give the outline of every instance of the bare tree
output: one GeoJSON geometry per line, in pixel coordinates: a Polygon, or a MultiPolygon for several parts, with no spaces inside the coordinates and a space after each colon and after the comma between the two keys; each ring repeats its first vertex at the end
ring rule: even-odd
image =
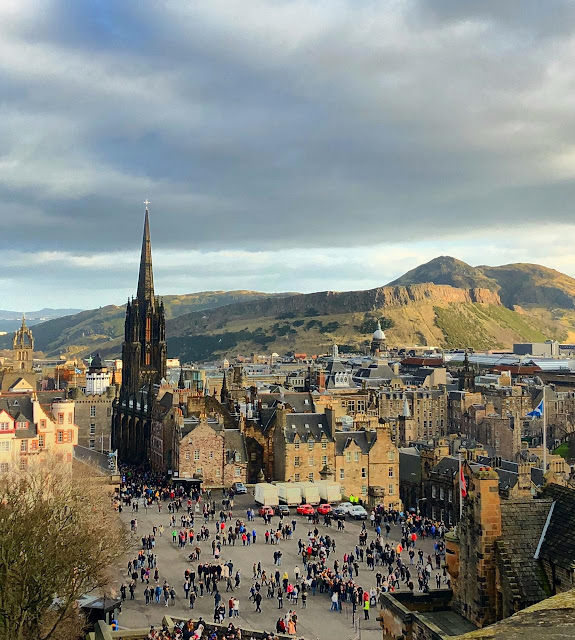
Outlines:
{"type": "Polygon", "coordinates": [[[90,592],[104,593],[109,580],[108,567],[128,546],[126,533],[113,509],[104,486],[89,476],[72,476],[54,461],[35,465],[28,470],[0,475],[0,639],[27,640],[72,639],[80,628],[80,618],[76,603],[77,597],[90,592]]]}

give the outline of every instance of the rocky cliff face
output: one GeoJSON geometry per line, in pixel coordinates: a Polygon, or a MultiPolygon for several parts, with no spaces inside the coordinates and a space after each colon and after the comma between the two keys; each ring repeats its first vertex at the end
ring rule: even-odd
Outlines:
{"type": "Polygon", "coordinates": [[[324,316],[334,314],[365,312],[421,304],[483,303],[500,306],[501,301],[497,293],[483,288],[462,289],[449,286],[426,283],[404,286],[386,286],[364,291],[336,292],[330,291],[289,296],[284,298],[266,298],[231,304],[216,309],[190,313],[168,321],[167,326],[168,335],[182,335],[192,326],[201,326],[209,328],[215,322],[222,324],[237,318],[276,317],[286,316],[311,317],[318,315],[324,316]]]}

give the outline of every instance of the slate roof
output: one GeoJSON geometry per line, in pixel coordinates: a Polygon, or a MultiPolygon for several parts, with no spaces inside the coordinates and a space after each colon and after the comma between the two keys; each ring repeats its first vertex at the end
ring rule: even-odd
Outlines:
{"type": "Polygon", "coordinates": [[[258,398],[262,401],[262,405],[267,404],[268,408],[274,407],[279,403],[283,403],[290,406],[296,413],[314,412],[315,408],[311,394],[307,392],[285,392],[283,393],[265,393],[259,394],[258,398]]]}
{"type": "Polygon", "coordinates": [[[555,503],[551,519],[543,541],[539,558],[546,559],[563,568],[569,570],[575,568],[575,523],[575,490],[555,484],[550,484],[543,489],[542,496],[546,498],[551,498],[555,503]]]}
{"type": "Polygon", "coordinates": [[[500,562],[500,568],[507,576],[510,582],[525,606],[541,601],[550,595],[550,590],[544,573],[534,556],[553,501],[549,499],[534,500],[530,499],[501,501],[502,536],[497,542],[497,549],[500,562]]]}
{"type": "Polygon", "coordinates": [[[236,459],[236,462],[247,463],[247,453],[244,436],[240,433],[239,429],[224,429],[223,433],[225,441],[225,447],[227,451],[236,451],[239,455],[239,459],[236,459]]]}
{"type": "Polygon", "coordinates": [[[360,448],[363,454],[367,454],[377,437],[375,432],[355,431],[348,432],[336,432],[334,435],[335,449],[336,455],[342,455],[347,447],[353,442],[360,448]]]}
{"type": "Polygon", "coordinates": [[[400,482],[406,482],[419,484],[421,481],[421,457],[419,451],[413,447],[406,449],[400,449],[399,454],[399,478],[400,482]]]}
{"type": "Polygon", "coordinates": [[[329,424],[325,414],[293,413],[286,415],[286,426],[284,431],[287,442],[293,443],[297,432],[301,440],[306,441],[310,439],[320,442],[323,434],[329,439],[331,435],[329,424]]]}
{"type": "Polygon", "coordinates": [[[459,469],[459,461],[458,457],[451,456],[447,456],[443,458],[433,467],[432,472],[439,473],[437,474],[447,475],[451,474],[453,476],[458,473],[459,469]]]}
{"type": "Polygon", "coordinates": [[[24,416],[31,424],[33,421],[33,404],[31,395],[20,395],[16,396],[4,396],[0,397],[0,411],[4,410],[14,418],[19,415],[24,416]]]}

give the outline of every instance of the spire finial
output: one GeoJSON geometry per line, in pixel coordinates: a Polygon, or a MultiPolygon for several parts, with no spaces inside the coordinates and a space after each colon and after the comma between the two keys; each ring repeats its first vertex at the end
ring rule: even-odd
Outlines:
{"type": "Polygon", "coordinates": [[[147,199],[143,202],[145,204],[146,210],[147,212],[148,210],[148,205],[152,203],[147,199]]]}

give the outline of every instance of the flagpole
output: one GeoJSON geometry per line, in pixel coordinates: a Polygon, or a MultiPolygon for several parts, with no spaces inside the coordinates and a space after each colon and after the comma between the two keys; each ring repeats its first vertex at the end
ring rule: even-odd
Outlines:
{"type": "Polygon", "coordinates": [[[544,385],[543,392],[543,453],[543,474],[545,474],[547,470],[547,435],[546,431],[547,427],[546,412],[545,402],[546,396],[546,385],[544,385]]]}
{"type": "Polygon", "coordinates": [[[458,475],[459,481],[458,480],[459,488],[459,518],[461,522],[462,516],[463,503],[462,488],[461,482],[462,468],[461,451],[459,451],[458,462],[459,460],[459,471],[458,475]]]}

